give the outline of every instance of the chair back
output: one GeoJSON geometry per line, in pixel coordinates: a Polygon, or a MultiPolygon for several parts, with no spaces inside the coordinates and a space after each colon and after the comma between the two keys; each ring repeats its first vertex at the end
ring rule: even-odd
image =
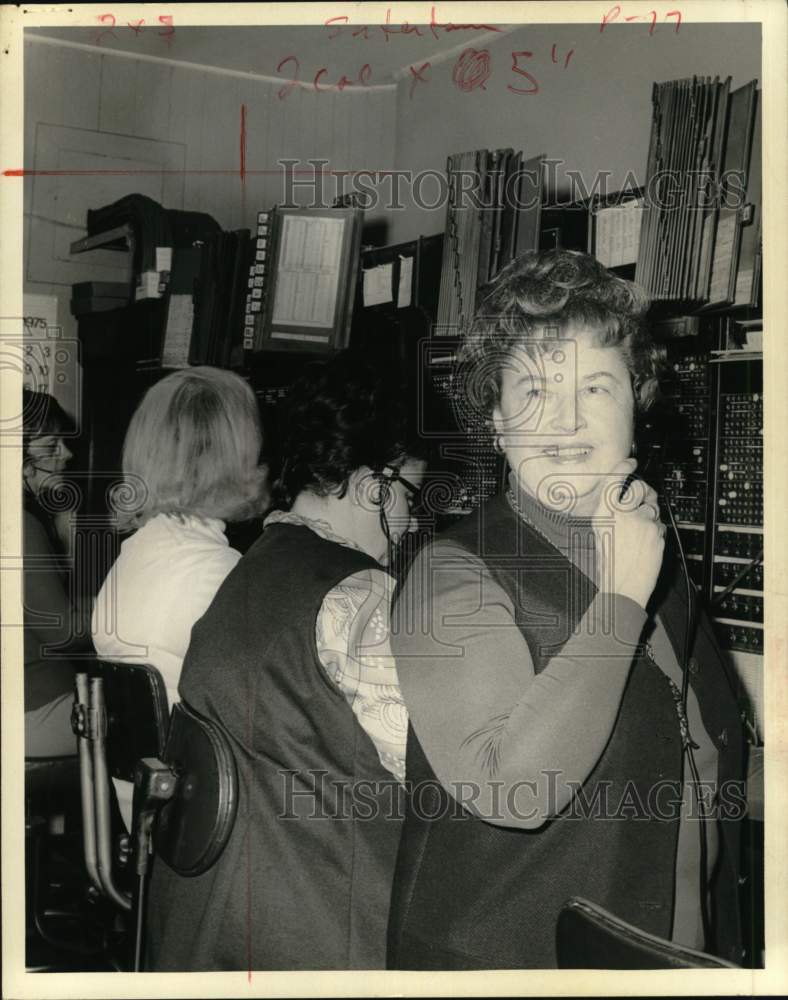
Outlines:
{"type": "Polygon", "coordinates": [[[179,776],[174,796],[162,806],[154,832],[155,853],[172,869],[183,876],[196,876],[208,870],[220,856],[229,837],[236,816],[238,799],[238,780],[234,756],[226,735],[217,724],[206,719],[183,702],[174,706],[167,743],[163,753],[163,761],[179,776]]]}
{"type": "Polygon", "coordinates": [[[641,930],[588,900],[574,897],[565,904],[559,916],[556,935],[558,967],[562,969],[587,969],[634,970],[712,968],[737,968],[733,964],[709,954],[685,947],[641,930]]]}
{"type": "Polygon", "coordinates": [[[106,718],[106,748],[108,772],[112,778],[134,782],[136,762],[143,757],[161,757],[166,743],[169,721],[169,711],[166,690],[162,676],[157,669],[146,664],[131,664],[120,662],[99,661],[91,671],[92,677],[103,677],[106,718]]]}
{"type": "Polygon", "coordinates": [[[143,961],[145,890],[154,829],[156,853],[179,874],[190,876],[202,874],[218,859],[230,835],[237,810],[238,784],[235,760],[224,730],[183,703],[176,705],[170,720],[166,692],[160,673],[152,666],[101,661],[91,667],[91,675],[77,674],[72,726],[78,738],[83,812],[83,839],[86,868],[95,887],[121,909],[135,915],[133,970],[140,971],[143,961]],[[136,878],[133,894],[118,886],[113,873],[109,787],[109,776],[134,782],[133,825],[131,832],[131,850],[136,878]]]}
{"type": "Polygon", "coordinates": [[[80,764],[80,776],[83,822],[83,845],[86,870],[94,887],[122,910],[131,911],[132,896],[116,882],[113,860],[110,777],[134,782],[136,761],[143,755],[158,757],[166,740],[168,717],[166,689],[157,669],[149,665],[95,661],[89,665],[89,673],[78,672],[75,679],[75,701],[71,724],[76,735],[80,764]]]}

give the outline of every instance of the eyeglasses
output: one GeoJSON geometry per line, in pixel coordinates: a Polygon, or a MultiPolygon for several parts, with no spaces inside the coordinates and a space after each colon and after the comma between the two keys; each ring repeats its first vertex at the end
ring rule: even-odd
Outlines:
{"type": "Polygon", "coordinates": [[[415,513],[421,510],[423,499],[422,488],[417,486],[401,475],[398,469],[388,466],[381,473],[383,478],[391,482],[399,482],[405,487],[409,494],[408,501],[411,512],[415,513]]]}

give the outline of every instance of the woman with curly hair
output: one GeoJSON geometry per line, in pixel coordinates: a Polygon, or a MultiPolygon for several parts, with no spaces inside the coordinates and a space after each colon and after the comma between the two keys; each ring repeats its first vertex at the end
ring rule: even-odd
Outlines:
{"type": "Polygon", "coordinates": [[[401,393],[364,363],[342,354],[330,362],[313,366],[291,391],[283,451],[285,463],[274,491],[283,507],[266,518],[263,534],[225,581],[210,608],[194,628],[179,689],[187,704],[221,725],[232,744],[239,775],[239,809],[228,844],[215,866],[198,878],[181,878],[158,861],[153,872],[147,947],[149,968],[160,971],[384,968],[391,881],[402,820],[399,797],[404,768],[407,720],[388,643],[389,608],[394,580],[385,570],[392,546],[413,526],[412,506],[425,467],[408,435],[401,393]]]}
{"type": "Polygon", "coordinates": [[[410,797],[395,879],[389,938],[389,965],[405,969],[555,968],[557,917],[569,897],[582,896],[649,933],[739,961],[737,877],[743,738],[730,678],[705,618],[693,629],[694,593],[677,560],[668,553],[657,493],[635,474],[634,421],[654,400],[661,357],[642,321],[648,302],[639,288],[611,274],[587,254],[556,250],[521,255],[489,285],[460,352],[463,401],[484,413],[509,469],[507,489],[419,553],[400,592],[399,609],[416,609],[422,618],[392,628],[392,646],[411,727],[407,755],[408,784],[422,793],[410,797]]]}

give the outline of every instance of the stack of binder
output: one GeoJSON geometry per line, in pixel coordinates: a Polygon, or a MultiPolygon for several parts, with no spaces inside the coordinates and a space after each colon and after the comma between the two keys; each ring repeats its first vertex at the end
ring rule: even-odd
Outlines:
{"type": "Polygon", "coordinates": [[[189,352],[189,363],[229,367],[238,360],[236,348],[241,349],[250,255],[252,244],[249,230],[223,232],[207,240],[202,248],[199,277],[195,287],[193,327],[189,352]]]}
{"type": "Polygon", "coordinates": [[[734,304],[743,227],[754,221],[745,209],[756,178],[750,176],[750,156],[755,120],[756,80],[731,95],[729,79],[693,78],[655,84],[652,93],[653,112],[645,189],[645,204],[635,278],[646,289],[653,301],[672,304],[686,310],[726,306],[734,304]]]}
{"type": "Polygon", "coordinates": [[[542,189],[542,155],[524,162],[522,154],[509,149],[480,150],[450,155],[446,164],[449,189],[438,312],[438,326],[441,333],[456,336],[470,323],[476,309],[478,289],[492,279],[516,256],[526,250],[538,248],[542,189]]]}

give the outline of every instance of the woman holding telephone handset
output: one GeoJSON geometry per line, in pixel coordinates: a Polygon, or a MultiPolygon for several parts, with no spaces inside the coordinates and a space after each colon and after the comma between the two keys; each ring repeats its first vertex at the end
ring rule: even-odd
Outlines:
{"type": "Polygon", "coordinates": [[[404,969],[550,968],[556,966],[555,935],[558,914],[569,897],[582,896],[651,934],[737,962],[741,959],[737,893],[738,821],[743,813],[743,737],[731,681],[706,619],[698,615],[654,490],[635,475],[634,426],[655,397],[661,355],[642,322],[649,301],[638,287],[615,276],[586,254],[556,250],[525,254],[514,261],[489,285],[459,354],[463,403],[482,409],[508,465],[508,489],[421,550],[403,587],[391,640],[410,721],[406,777],[412,790],[399,857],[389,930],[389,966],[404,969]]]}

